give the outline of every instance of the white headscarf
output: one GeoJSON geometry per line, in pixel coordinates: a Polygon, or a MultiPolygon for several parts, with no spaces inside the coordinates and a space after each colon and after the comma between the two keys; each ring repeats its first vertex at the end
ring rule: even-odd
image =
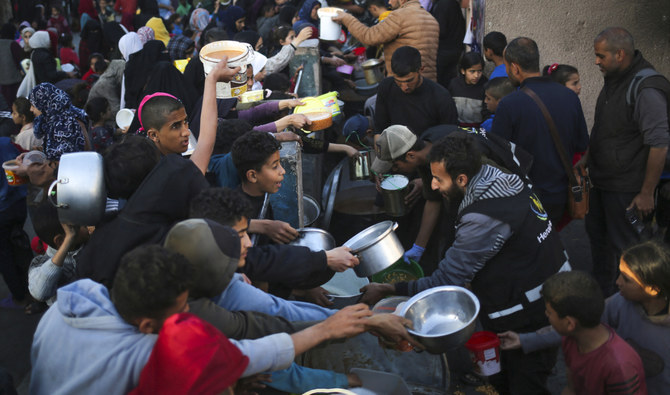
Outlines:
{"type": "Polygon", "coordinates": [[[119,40],[118,47],[125,61],[128,61],[130,55],[139,51],[143,48],[143,45],[138,34],[134,32],[127,33],[119,40]]]}
{"type": "Polygon", "coordinates": [[[33,34],[29,40],[30,47],[34,49],[39,48],[44,48],[49,49],[51,45],[51,40],[50,42],[49,34],[45,31],[38,31],[33,34]]]}
{"type": "Polygon", "coordinates": [[[262,70],[265,66],[267,62],[267,57],[262,54],[258,52],[255,52],[253,58],[251,62],[252,67],[254,76],[260,72],[262,71],[262,70]]]}

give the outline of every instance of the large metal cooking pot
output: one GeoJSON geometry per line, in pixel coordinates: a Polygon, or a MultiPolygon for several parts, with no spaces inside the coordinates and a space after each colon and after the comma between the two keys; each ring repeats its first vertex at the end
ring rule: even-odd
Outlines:
{"type": "Polygon", "coordinates": [[[297,229],[299,236],[288,244],[307,247],[314,252],[332,250],[336,245],[335,240],[331,234],[322,229],[306,227],[297,229]]]}
{"type": "Polygon", "coordinates": [[[480,304],[476,296],[467,289],[456,286],[442,286],[429,289],[416,295],[406,302],[400,311],[400,315],[412,321],[414,329],[407,329],[430,353],[441,354],[448,350],[465,344],[474,331],[477,317],[480,309],[480,304]]]}
{"type": "Polygon", "coordinates": [[[384,221],[371,226],[362,231],[343,244],[349,247],[358,258],[361,263],[354,268],[356,274],[360,277],[366,277],[371,276],[385,269],[393,264],[404,255],[404,251],[403,247],[394,231],[399,226],[391,221],[384,221]]]}
{"type": "Polygon", "coordinates": [[[372,85],[380,82],[384,78],[383,71],[384,66],[384,62],[378,59],[369,59],[361,64],[364,74],[365,79],[368,85],[372,85]]]}
{"type": "Polygon", "coordinates": [[[348,269],[344,271],[336,273],[328,282],[321,286],[329,293],[328,298],[334,303],[328,308],[340,309],[350,305],[356,304],[362,296],[361,288],[369,284],[369,280],[364,277],[362,278],[358,277],[353,269],[348,269]]]}
{"type": "Polygon", "coordinates": [[[59,164],[57,178],[51,185],[48,191],[49,200],[57,209],[60,222],[75,225],[96,225],[103,217],[106,204],[106,192],[105,188],[102,156],[95,152],[77,152],[62,155],[59,164]]]}

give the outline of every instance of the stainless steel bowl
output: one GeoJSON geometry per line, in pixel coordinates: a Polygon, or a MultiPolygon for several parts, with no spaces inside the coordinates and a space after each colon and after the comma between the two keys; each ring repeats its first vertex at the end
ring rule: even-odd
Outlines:
{"type": "Polygon", "coordinates": [[[336,243],[334,237],[326,231],[318,228],[308,228],[301,228],[297,229],[299,236],[288,244],[292,245],[308,247],[311,250],[316,252],[325,250],[326,251],[335,248],[336,243]]]}
{"type": "Polygon", "coordinates": [[[442,286],[429,289],[416,295],[409,300],[400,311],[400,315],[405,317],[413,322],[413,329],[407,331],[431,353],[440,354],[450,349],[463,345],[470,337],[474,331],[476,321],[480,308],[480,304],[476,296],[467,289],[456,286],[442,286]]]}
{"type": "Polygon", "coordinates": [[[348,269],[344,271],[336,273],[328,282],[321,286],[329,293],[329,299],[334,303],[328,308],[337,309],[341,309],[347,306],[355,304],[359,301],[362,296],[361,288],[369,284],[369,280],[366,278],[358,278],[353,269],[348,269]]]}

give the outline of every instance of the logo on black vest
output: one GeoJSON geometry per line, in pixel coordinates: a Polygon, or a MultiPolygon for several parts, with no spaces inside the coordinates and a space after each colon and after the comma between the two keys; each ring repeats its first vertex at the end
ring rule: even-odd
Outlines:
{"type": "Polygon", "coordinates": [[[531,202],[530,203],[530,208],[535,214],[537,218],[543,221],[547,221],[548,219],[548,215],[544,209],[539,199],[535,194],[531,194],[530,197],[531,202]]]}

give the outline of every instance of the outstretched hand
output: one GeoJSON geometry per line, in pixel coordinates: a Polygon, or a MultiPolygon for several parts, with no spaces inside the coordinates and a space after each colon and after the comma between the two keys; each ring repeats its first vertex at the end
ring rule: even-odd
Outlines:
{"type": "Polygon", "coordinates": [[[241,70],[239,66],[232,68],[228,67],[228,60],[227,56],[223,56],[220,62],[219,61],[208,75],[207,78],[211,79],[217,82],[230,82],[235,75],[241,70]]]}
{"type": "Polygon", "coordinates": [[[521,344],[519,334],[515,332],[511,331],[508,331],[497,334],[500,341],[500,348],[503,350],[512,350],[521,348],[521,344]]]}

